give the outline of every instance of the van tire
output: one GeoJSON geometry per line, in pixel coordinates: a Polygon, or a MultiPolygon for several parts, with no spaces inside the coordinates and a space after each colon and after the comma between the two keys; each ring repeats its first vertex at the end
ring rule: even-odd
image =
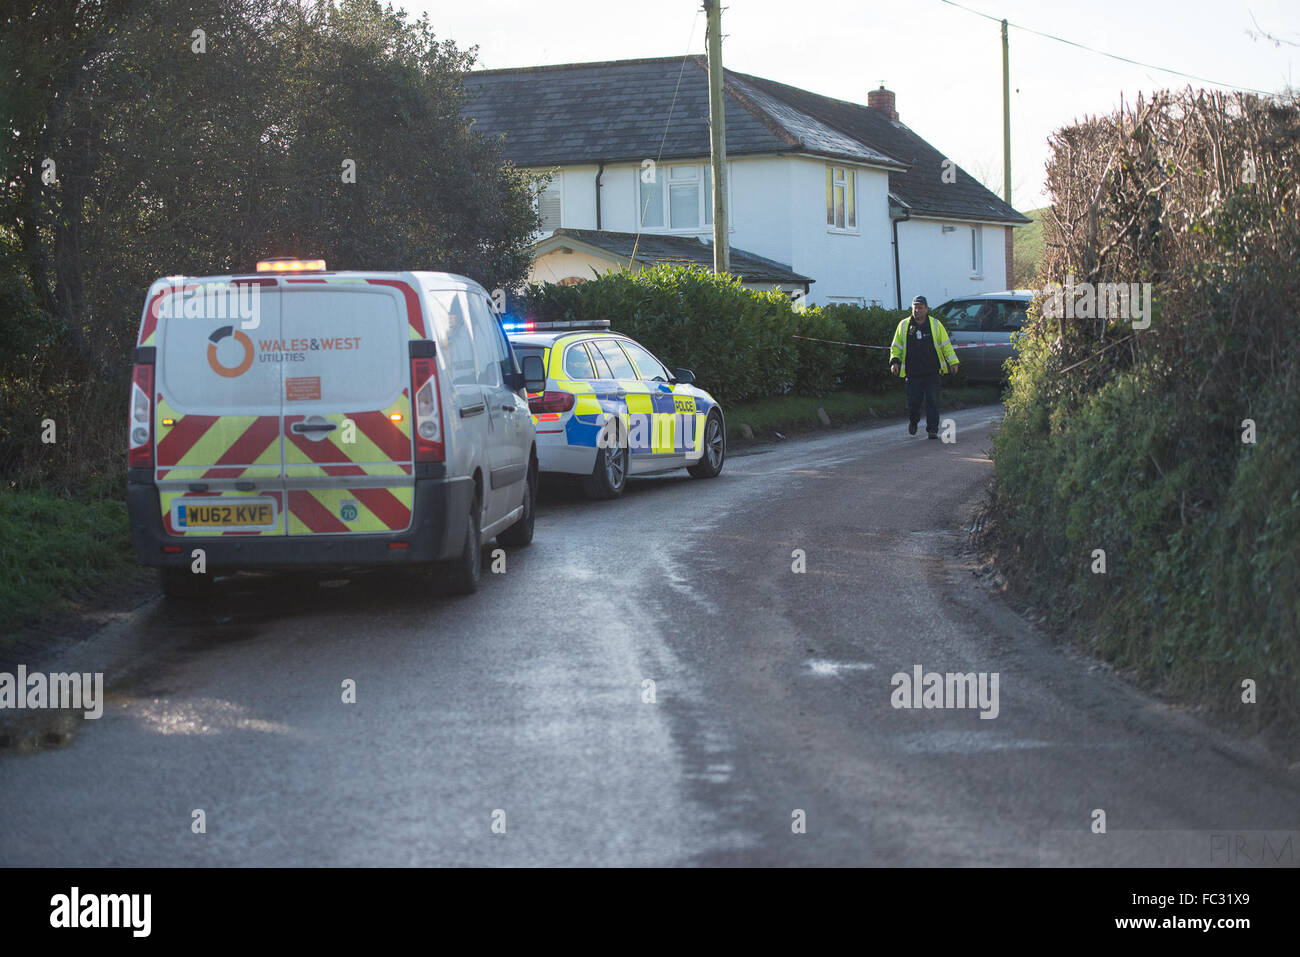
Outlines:
{"type": "Polygon", "coordinates": [[[614,499],[622,495],[625,488],[630,462],[630,450],[627,444],[621,440],[620,431],[615,419],[603,434],[609,437],[598,443],[596,459],[592,474],[582,479],[582,489],[587,497],[596,500],[614,499]]]}
{"type": "Polygon", "coordinates": [[[529,545],[534,538],[535,508],[538,480],[538,467],[536,459],[531,458],[529,465],[523,502],[524,514],[517,522],[497,535],[498,542],[507,547],[523,547],[529,545]]]}
{"type": "Polygon", "coordinates": [[[460,555],[446,563],[444,580],[448,593],[458,595],[468,595],[477,591],[481,576],[482,549],[481,526],[481,507],[477,490],[470,504],[465,540],[460,555]]]}
{"type": "Polygon", "coordinates": [[[160,587],[166,599],[196,601],[211,597],[213,590],[213,576],[209,573],[194,573],[187,567],[159,567],[160,587]]]}
{"type": "Polygon", "coordinates": [[[703,453],[698,463],[687,467],[690,476],[697,478],[715,478],[722,470],[726,454],[726,434],[720,413],[713,409],[708,415],[704,426],[703,453]]]}

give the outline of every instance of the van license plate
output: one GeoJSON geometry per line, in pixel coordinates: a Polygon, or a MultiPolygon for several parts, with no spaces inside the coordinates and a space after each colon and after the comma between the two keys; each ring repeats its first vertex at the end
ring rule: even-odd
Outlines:
{"type": "Polygon", "coordinates": [[[190,499],[177,504],[175,526],[180,529],[249,527],[273,527],[275,523],[275,507],[272,501],[254,501],[245,503],[205,502],[190,499]]]}

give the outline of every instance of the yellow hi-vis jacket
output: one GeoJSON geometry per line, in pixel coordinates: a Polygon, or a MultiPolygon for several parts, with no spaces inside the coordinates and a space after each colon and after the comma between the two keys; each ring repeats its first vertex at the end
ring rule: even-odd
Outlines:
{"type": "MultiPolygon", "coordinates": [[[[949,336],[944,326],[932,315],[928,316],[933,343],[939,360],[939,369],[941,374],[949,372],[949,366],[959,365],[959,361],[951,344],[949,336]]],[[[897,327],[890,349],[891,361],[898,359],[900,363],[899,377],[906,377],[907,326],[911,320],[910,316],[904,317],[897,327]]]]}

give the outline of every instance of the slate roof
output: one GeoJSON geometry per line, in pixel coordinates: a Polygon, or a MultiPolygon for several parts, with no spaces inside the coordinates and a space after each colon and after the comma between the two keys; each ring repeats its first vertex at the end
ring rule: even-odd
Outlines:
{"type": "MultiPolygon", "coordinates": [[[[464,111],[483,135],[505,135],[504,157],[519,166],[538,167],[606,162],[637,162],[649,156],[671,159],[709,155],[707,63],[701,55],[474,71],[464,74],[468,96],[464,111]]],[[[913,213],[1017,223],[1029,221],[958,167],[955,183],[942,183],[942,154],[903,124],[875,109],[724,69],[728,155],[797,152],[888,168],[891,197],[913,213]]]]}
{"type": "Polygon", "coordinates": [[[870,144],[878,150],[907,164],[907,171],[890,173],[890,197],[912,212],[1021,223],[1031,222],[955,164],[955,182],[945,184],[942,177],[945,156],[903,123],[893,120],[883,111],[813,93],[773,81],[741,74],[750,84],[852,138],[870,144]]]}
{"type": "MultiPolygon", "coordinates": [[[[695,237],[642,233],[638,242],[635,233],[604,230],[592,230],[564,227],[553,230],[552,238],[567,237],[609,252],[623,260],[629,259],[635,242],[637,262],[647,264],[669,263],[696,264],[713,268],[713,246],[695,237]]],[[[792,271],[787,265],[732,247],[730,251],[730,273],[747,282],[805,284],[815,280],[792,271]]]]}

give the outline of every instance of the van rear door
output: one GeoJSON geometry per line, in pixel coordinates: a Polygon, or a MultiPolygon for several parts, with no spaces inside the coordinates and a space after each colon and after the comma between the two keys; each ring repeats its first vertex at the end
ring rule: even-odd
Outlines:
{"type": "Polygon", "coordinates": [[[410,337],[407,296],[392,284],[356,279],[300,279],[286,279],[281,296],[281,335],[268,351],[280,372],[288,535],[389,533],[410,527],[414,487],[408,342],[410,337]]]}
{"type": "Polygon", "coordinates": [[[164,529],[172,535],[193,536],[282,534],[283,498],[279,368],[259,361],[258,338],[279,338],[279,297],[274,294],[274,280],[224,281],[193,282],[161,291],[149,302],[142,341],[156,346],[155,413],[155,474],[164,529]]]}

